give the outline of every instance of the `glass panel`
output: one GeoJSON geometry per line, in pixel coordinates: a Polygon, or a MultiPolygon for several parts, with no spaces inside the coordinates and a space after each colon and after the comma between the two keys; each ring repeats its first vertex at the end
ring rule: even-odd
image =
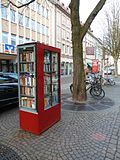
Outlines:
{"type": "Polygon", "coordinates": [[[58,96],[59,94],[59,84],[58,77],[59,79],[58,72],[58,54],[53,52],[45,51],[44,56],[44,98],[45,96],[44,101],[44,108],[47,109],[58,104],[59,100],[58,96]]]}
{"type": "Polygon", "coordinates": [[[59,90],[59,87],[58,82],[59,84],[58,79],[58,54],[56,53],[52,53],[52,105],[54,105],[58,103],[58,96],[59,92],[58,94],[59,90]]]}
{"type": "Polygon", "coordinates": [[[47,51],[45,51],[44,56],[44,105],[45,109],[50,108],[52,106],[51,97],[52,97],[51,92],[51,62],[50,64],[51,60],[51,53],[47,51]]]}
{"type": "Polygon", "coordinates": [[[29,46],[25,47],[27,46],[22,46],[21,48],[21,45],[19,49],[18,47],[19,57],[19,76],[20,90],[19,88],[20,96],[20,107],[26,109],[26,110],[30,110],[32,111],[36,110],[36,84],[35,75],[36,77],[35,72],[35,46],[29,46]]]}

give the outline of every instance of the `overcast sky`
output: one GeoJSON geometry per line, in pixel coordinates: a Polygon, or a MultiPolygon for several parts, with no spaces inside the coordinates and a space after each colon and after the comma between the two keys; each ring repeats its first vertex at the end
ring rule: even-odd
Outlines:
{"type": "MultiPolygon", "coordinates": [[[[106,10],[106,6],[107,6],[114,0],[107,0],[104,7],[103,8],[98,14],[92,24],[91,27],[95,36],[97,37],[101,37],[102,35],[102,33],[104,29],[104,23],[106,22],[103,22],[105,18],[104,17],[104,11],[106,10]]],[[[84,23],[87,18],[93,9],[99,1],[100,0],[80,0],[80,20],[84,23]]],[[[59,0],[63,3],[64,3],[66,7],[68,6],[71,0],[59,0]]]]}

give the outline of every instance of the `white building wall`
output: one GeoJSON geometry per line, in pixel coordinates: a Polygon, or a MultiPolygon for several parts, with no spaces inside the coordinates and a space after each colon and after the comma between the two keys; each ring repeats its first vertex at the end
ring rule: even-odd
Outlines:
{"type": "Polygon", "coordinates": [[[120,75],[120,59],[118,59],[118,75],[120,75]]]}
{"type": "Polygon", "coordinates": [[[99,61],[99,68],[101,71],[102,67],[102,45],[101,44],[97,39],[92,33],[88,31],[85,36],[83,40],[83,46],[84,60],[85,66],[86,64],[86,67],[88,62],[91,66],[92,64],[92,60],[94,59],[98,59],[99,61]],[[94,52],[93,55],[87,55],[86,51],[86,47],[93,47],[94,48],[94,52]]]}

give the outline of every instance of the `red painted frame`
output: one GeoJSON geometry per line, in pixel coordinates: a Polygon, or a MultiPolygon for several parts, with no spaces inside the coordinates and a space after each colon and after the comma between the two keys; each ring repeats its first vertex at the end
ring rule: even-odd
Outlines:
{"type": "MultiPolygon", "coordinates": [[[[34,113],[25,111],[20,109],[19,111],[20,115],[20,128],[27,131],[38,135],[49,128],[50,127],[54,124],[61,119],[61,98],[60,75],[60,49],[46,45],[42,44],[38,42],[34,42],[36,43],[29,43],[22,45],[23,47],[29,45],[35,44],[36,48],[36,96],[37,102],[36,100],[37,109],[38,113],[34,113]],[[58,70],[59,78],[59,87],[60,93],[59,91],[60,102],[56,105],[51,107],[51,108],[44,110],[44,50],[48,50],[49,51],[58,53],[58,57],[59,61],[58,62],[59,68],[58,66],[59,72],[58,70]]],[[[19,46],[21,46],[20,44],[19,46]]]]}

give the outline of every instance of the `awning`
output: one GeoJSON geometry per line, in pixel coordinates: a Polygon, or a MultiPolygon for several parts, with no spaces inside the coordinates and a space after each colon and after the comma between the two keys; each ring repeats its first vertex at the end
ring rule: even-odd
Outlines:
{"type": "Polygon", "coordinates": [[[17,54],[13,54],[5,53],[0,53],[0,59],[5,60],[16,60],[17,58],[17,54]]]}
{"type": "Polygon", "coordinates": [[[92,69],[92,64],[91,63],[87,63],[87,67],[91,69],[92,69]]]}

